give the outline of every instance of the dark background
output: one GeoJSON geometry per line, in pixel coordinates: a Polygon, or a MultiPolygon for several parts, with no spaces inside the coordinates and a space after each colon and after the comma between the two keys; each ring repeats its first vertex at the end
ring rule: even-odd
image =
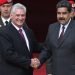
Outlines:
{"type": "Polygon", "coordinates": [[[14,0],[14,5],[16,3],[20,3],[24,4],[27,8],[27,17],[26,22],[28,26],[32,29],[35,35],[35,36],[39,42],[44,42],[44,41],[46,37],[49,25],[50,24],[56,21],[56,5],[58,1],[56,0],[14,0]]]}

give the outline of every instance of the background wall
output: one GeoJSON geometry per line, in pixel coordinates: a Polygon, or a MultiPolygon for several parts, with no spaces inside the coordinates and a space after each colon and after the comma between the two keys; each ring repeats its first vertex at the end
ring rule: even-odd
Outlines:
{"type": "Polygon", "coordinates": [[[23,4],[27,7],[27,19],[26,20],[28,21],[26,21],[28,25],[33,31],[36,37],[39,42],[43,42],[44,41],[46,37],[49,24],[50,24],[56,21],[56,5],[58,1],[56,0],[14,0],[14,4],[15,3],[19,2],[23,4]]]}

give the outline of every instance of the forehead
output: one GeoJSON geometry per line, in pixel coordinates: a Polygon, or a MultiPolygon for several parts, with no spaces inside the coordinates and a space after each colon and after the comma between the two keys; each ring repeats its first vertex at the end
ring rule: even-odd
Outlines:
{"type": "Polygon", "coordinates": [[[15,12],[15,14],[25,14],[25,11],[22,9],[16,9],[15,12]]]}
{"type": "Polygon", "coordinates": [[[57,8],[57,12],[68,12],[68,9],[65,7],[59,7],[61,8],[57,8]]]}
{"type": "Polygon", "coordinates": [[[5,6],[12,5],[12,3],[6,3],[0,6],[5,6]]]}

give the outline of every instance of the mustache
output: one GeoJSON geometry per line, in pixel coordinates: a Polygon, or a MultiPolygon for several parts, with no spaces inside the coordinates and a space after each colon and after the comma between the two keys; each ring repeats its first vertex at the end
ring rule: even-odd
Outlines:
{"type": "Polygon", "coordinates": [[[65,18],[61,17],[60,16],[59,20],[65,20],[65,18]]]}

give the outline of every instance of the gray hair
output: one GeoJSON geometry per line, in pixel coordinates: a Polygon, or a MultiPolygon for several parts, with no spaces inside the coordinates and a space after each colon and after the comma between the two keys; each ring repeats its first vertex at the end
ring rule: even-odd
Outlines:
{"type": "Polygon", "coordinates": [[[15,13],[16,9],[23,9],[26,14],[26,8],[23,4],[19,3],[17,3],[13,5],[11,11],[11,13],[15,13]]]}

